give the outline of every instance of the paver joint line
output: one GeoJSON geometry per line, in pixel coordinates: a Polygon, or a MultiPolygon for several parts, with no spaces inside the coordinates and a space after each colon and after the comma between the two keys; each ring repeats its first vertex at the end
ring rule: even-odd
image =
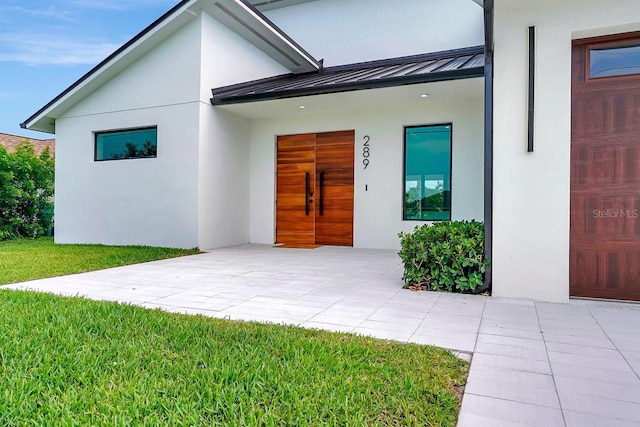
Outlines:
{"type": "Polygon", "coordinates": [[[626,422],[640,424],[640,383],[640,306],[601,302],[573,301],[569,304],[556,304],[481,296],[409,291],[402,288],[402,266],[396,251],[324,247],[311,251],[276,249],[263,245],[246,245],[209,251],[204,254],[57,278],[5,286],[6,289],[23,289],[132,303],[145,307],[221,318],[291,324],[334,331],[360,333],[383,339],[437,345],[465,355],[471,362],[469,380],[472,390],[464,395],[460,417],[460,425],[506,425],[529,424],[551,426],[581,423],[626,422]],[[611,416],[624,407],[625,413],[611,416]],[[596,360],[599,366],[587,366],[596,360]]]}
{"type": "Polygon", "coordinates": [[[547,357],[547,363],[548,363],[552,373],[551,377],[553,382],[554,387],[554,391],[559,403],[559,406],[564,424],[566,425],[567,423],[563,408],[563,403],[558,391],[558,389],[555,377],[553,374],[553,370],[551,367],[551,362],[549,358],[549,352],[547,344],[544,338],[543,330],[539,318],[540,320],[538,309],[536,304],[534,304],[534,308],[538,322],[539,330],[541,331],[540,334],[542,338],[545,350],[547,357]]]}
{"type": "Polygon", "coordinates": [[[640,381],[640,373],[633,369],[633,366],[625,356],[625,355],[619,348],[616,344],[613,339],[610,338],[606,330],[605,329],[589,309],[589,312],[594,321],[600,328],[604,334],[611,342],[614,347],[625,361],[638,380],[640,381]]]}

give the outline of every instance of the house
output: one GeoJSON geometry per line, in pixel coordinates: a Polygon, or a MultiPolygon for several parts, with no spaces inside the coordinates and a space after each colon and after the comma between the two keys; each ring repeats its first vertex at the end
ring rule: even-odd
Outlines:
{"type": "Polygon", "coordinates": [[[555,0],[407,0],[391,3],[381,0],[184,0],[25,121],[22,127],[56,134],[58,145],[56,164],[56,241],[213,248],[248,243],[304,245],[341,245],[368,248],[398,248],[397,233],[432,220],[485,220],[487,257],[491,259],[493,295],[565,302],[570,296],[640,300],[640,150],[635,146],[640,126],[640,5],[637,1],[555,0]]]}
{"type": "Polygon", "coordinates": [[[29,141],[33,145],[35,153],[39,156],[44,150],[44,149],[48,147],[51,156],[55,156],[55,139],[48,139],[44,140],[13,135],[4,133],[0,133],[0,146],[4,146],[6,148],[10,151],[15,151],[17,145],[25,141],[29,141]]]}

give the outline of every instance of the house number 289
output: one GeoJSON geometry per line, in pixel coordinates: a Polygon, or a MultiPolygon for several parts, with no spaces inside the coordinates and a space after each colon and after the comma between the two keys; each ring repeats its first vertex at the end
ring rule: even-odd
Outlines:
{"type": "Polygon", "coordinates": [[[363,159],[362,163],[363,163],[365,169],[369,166],[370,162],[369,158],[370,156],[370,137],[368,136],[364,136],[363,141],[364,139],[362,155],[363,159]]]}

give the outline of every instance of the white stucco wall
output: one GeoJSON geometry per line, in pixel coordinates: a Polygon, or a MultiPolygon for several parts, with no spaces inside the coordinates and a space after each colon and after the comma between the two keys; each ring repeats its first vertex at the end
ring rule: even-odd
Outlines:
{"type": "Polygon", "coordinates": [[[493,293],[497,296],[520,297],[565,302],[569,296],[569,215],[571,118],[571,39],[640,29],[640,3],[636,0],[618,0],[614,3],[595,0],[558,1],[554,0],[496,0],[495,5],[494,184],[493,253],[493,293]],[[526,153],[527,117],[527,28],[532,25],[537,26],[536,106],[535,149],[533,153],[526,153]]]}
{"type": "Polygon", "coordinates": [[[56,151],[55,237],[57,243],[83,243],[130,244],[177,247],[198,247],[198,171],[194,166],[198,161],[198,104],[193,104],[90,115],[57,120],[56,151]],[[93,131],[116,129],[153,125],[158,127],[158,158],[94,162],[93,131]]]}
{"type": "Polygon", "coordinates": [[[327,66],[418,54],[479,45],[484,44],[483,9],[472,0],[403,0],[399,1],[379,0],[320,0],[298,5],[269,11],[264,14],[316,58],[324,58],[327,66]]]}
{"type": "Polygon", "coordinates": [[[56,198],[55,203],[56,241],[60,243],[77,243],[136,244],[181,247],[198,247],[198,182],[199,104],[200,23],[194,20],[68,111],[56,121],[56,198]],[[100,162],[94,162],[94,132],[140,127],[158,126],[158,154],[156,159],[140,159],[100,162]]]}
{"type": "Polygon", "coordinates": [[[275,61],[266,54],[235,33],[231,31],[206,13],[201,13],[202,25],[202,55],[200,69],[201,74],[200,83],[200,98],[202,102],[210,106],[211,89],[272,76],[290,73],[290,71],[275,61]]]}
{"type": "MultiPolygon", "coordinates": [[[[256,119],[251,122],[250,183],[250,242],[255,243],[274,244],[275,178],[275,143],[277,135],[356,129],[355,144],[354,247],[367,248],[399,248],[398,232],[411,230],[423,222],[402,220],[403,180],[403,126],[447,123],[453,122],[452,219],[483,219],[483,119],[482,78],[464,83],[472,89],[455,97],[443,89],[441,96],[434,96],[425,101],[419,98],[420,89],[415,88],[415,98],[406,102],[390,104],[391,91],[398,90],[406,91],[411,89],[385,89],[363,93],[327,95],[322,103],[333,107],[318,114],[312,106],[304,110],[291,111],[287,116],[256,119]],[[364,135],[369,135],[371,148],[370,166],[365,170],[362,164],[362,144],[364,135]],[[359,95],[367,99],[357,110],[349,107],[359,95]]],[[[264,107],[277,109],[277,102],[264,107]]],[[[313,104],[314,99],[308,99],[306,104],[313,104]]],[[[455,81],[445,85],[456,85],[455,81]]]]}
{"type": "Polygon", "coordinates": [[[249,242],[249,121],[231,113],[214,109],[210,104],[211,89],[270,76],[288,73],[286,69],[261,51],[205,13],[201,15],[202,28],[202,57],[200,67],[200,109],[199,201],[199,247],[207,249],[241,244],[249,242]]]}
{"type": "Polygon", "coordinates": [[[69,118],[119,111],[128,111],[155,106],[170,106],[195,102],[198,98],[200,87],[199,83],[201,36],[199,20],[194,19],[141,58],[65,113],[62,117],[69,118]]]}
{"type": "Polygon", "coordinates": [[[200,215],[199,246],[203,249],[208,249],[249,243],[249,124],[247,120],[225,111],[216,111],[209,105],[200,104],[201,139],[199,165],[199,180],[200,215]]]}
{"type": "Polygon", "coordinates": [[[131,244],[210,248],[245,243],[249,241],[248,189],[249,127],[247,121],[230,113],[215,111],[209,101],[212,88],[283,73],[285,69],[259,50],[203,12],[92,94],[68,110],[56,123],[57,154],[56,163],[56,241],[64,243],[79,242],[88,243],[131,244]],[[158,126],[158,158],[100,162],[94,162],[94,132],[148,126],[158,126]]]}

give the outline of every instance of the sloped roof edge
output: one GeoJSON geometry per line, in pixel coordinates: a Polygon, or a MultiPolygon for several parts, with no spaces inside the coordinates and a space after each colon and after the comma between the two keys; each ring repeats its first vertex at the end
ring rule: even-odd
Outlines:
{"type": "MultiPolygon", "coordinates": [[[[20,124],[21,128],[41,131],[48,133],[55,133],[55,117],[47,117],[54,110],[73,98],[83,87],[105,71],[113,67],[151,38],[163,27],[169,23],[181,19],[185,22],[197,16],[188,8],[199,3],[204,0],[182,0],[168,11],[152,23],[72,84],[49,102],[20,124]]],[[[252,17],[252,21],[260,26],[282,42],[301,63],[300,68],[307,71],[320,69],[322,65],[299,45],[246,0],[215,0],[216,5],[220,2],[236,6],[252,17]]],[[[263,37],[258,37],[273,48],[277,48],[263,37]]],[[[232,30],[237,32],[238,28],[228,27],[232,30]]]]}
{"type": "Polygon", "coordinates": [[[69,95],[80,86],[95,75],[120,56],[145,36],[155,29],[187,4],[196,0],[183,0],[159,18],[140,32],[101,62],[81,77],[26,120],[20,124],[20,128],[27,129],[37,130],[49,133],[54,133],[54,123],[50,123],[51,128],[37,128],[32,126],[37,119],[45,115],[46,112],[69,95]]]}
{"type": "Polygon", "coordinates": [[[0,132],[0,145],[11,151],[15,151],[16,147],[22,142],[27,141],[31,143],[37,156],[39,156],[48,146],[51,156],[55,156],[55,139],[42,139],[11,134],[0,132]]]}
{"type": "Polygon", "coordinates": [[[484,76],[484,46],[475,46],[465,48],[351,64],[325,68],[317,72],[302,74],[286,74],[212,89],[211,105],[224,105],[326,94],[441,81],[480,77],[484,76]]]}

